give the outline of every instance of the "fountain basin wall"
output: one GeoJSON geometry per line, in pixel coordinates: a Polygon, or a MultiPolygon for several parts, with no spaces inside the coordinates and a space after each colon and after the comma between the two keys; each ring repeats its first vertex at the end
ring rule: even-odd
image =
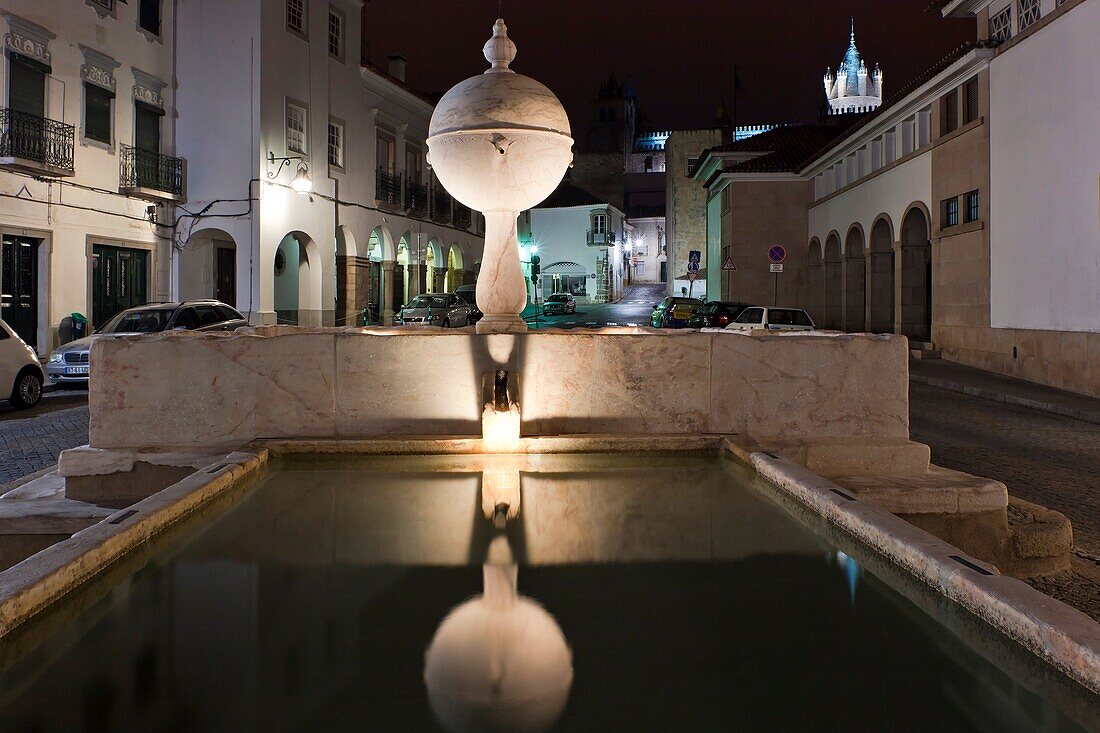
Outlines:
{"type": "Polygon", "coordinates": [[[719,332],[646,332],[635,330],[478,335],[460,331],[267,327],[226,334],[171,333],[98,341],[92,352],[90,445],[94,448],[219,448],[262,438],[341,438],[478,435],[481,430],[482,374],[501,367],[518,376],[523,435],[590,434],[734,434],[812,441],[842,438],[888,443],[908,440],[908,357],[905,337],[860,334],[748,335],[719,332]]]}

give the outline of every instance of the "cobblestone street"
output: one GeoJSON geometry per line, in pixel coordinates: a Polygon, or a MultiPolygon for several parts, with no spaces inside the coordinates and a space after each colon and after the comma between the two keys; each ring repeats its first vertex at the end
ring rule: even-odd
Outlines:
{"type": "Polygon", "coordinates": [[[59,410],[31,417],[19,419],[10,418],[0,421],[0,487],[10,484],[25,476],[36,472],[55,464],[61,451],[87,443],[89,414],[87,406],[59,410]]]}

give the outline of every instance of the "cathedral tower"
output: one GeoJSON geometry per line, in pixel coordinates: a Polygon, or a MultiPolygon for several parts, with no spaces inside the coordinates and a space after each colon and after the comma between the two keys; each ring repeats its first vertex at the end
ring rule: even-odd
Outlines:
{"type": "Polygon", "coordinates": [[[883,82],[883,74],[880,68],[876,65],[873,71],[869,72],[856,47],[853,18],[849,47],[835,74],[829,68],[824,75],[824,86],[830,114],[838,114],[868,112],[880,106],[882,102],[883,82]]]}

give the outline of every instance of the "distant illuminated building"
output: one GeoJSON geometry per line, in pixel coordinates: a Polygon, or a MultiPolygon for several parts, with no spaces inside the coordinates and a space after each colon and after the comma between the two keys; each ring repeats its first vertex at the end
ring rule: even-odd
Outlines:
{"type": "Polygon", "coordinates": [[[825,73],[824,84],[830,114],[837,114],[867,112],[877,108],[882,104],[883,74],[880,68],[876,65],[873,71],[869,72],[856,47],[853,20],[849,47],[835,75],[829,68],[825,73]]]}

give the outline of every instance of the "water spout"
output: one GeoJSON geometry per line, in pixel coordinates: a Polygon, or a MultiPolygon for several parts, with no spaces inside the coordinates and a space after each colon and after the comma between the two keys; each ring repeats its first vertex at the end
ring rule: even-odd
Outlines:
{"type": "Polygon", "coordinates": [[[487,452],[502,453],[517,452],[521,447],[520,432],[520,408],[515,397],[517,389],[515,375],[507,371],[498,369],[483,376],[483,405],[482,424],[484,448],[487,452]]]}

